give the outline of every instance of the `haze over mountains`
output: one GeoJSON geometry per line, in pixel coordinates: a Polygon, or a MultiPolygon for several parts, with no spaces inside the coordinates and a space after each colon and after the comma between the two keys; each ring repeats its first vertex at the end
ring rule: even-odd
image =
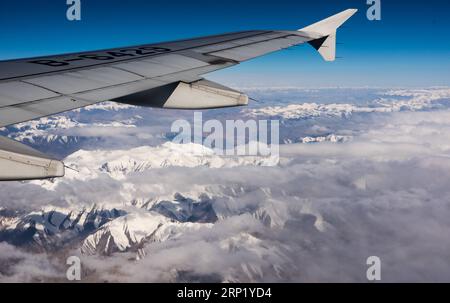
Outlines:
{"type": "Polygon", "coordinates": [[[219,156],[205,147],[193,144],[183,145],[172,143],[171,123],[178,118],[192,120],[192,112],[155,110],[107,103],[2,129],[1,133],[62,158],[69,167],[66,178],[56,180],[0,183],[0,281],[65,281],[65,257],[72,255],[81,256],[84,281],[218,281],[223,282],[322,281],[365,281],[367,256],[377,255],[383,260],[383,281],[450,281],[448,266],[450,241],[448,237],[450,208],[450,144],[450,88],[408,89],[309,89],[287,88],[247,89],[248,94],[259,101],[246,108],[204,111],[204,119],[280,119],[280,158],[219,156]]]}

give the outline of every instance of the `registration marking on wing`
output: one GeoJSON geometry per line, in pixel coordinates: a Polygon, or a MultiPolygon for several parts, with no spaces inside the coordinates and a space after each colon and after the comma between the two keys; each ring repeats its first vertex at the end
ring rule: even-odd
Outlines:
{"type": "Polygon", "coordinates": [[[33,60],[28,61],[28,63],[36,64],[41,65],[52,67],[58,67],[69,66],[72,62],[85,60],[101,62],[110,61],[114,61],[126,58],[147,56],[159,54],[172,51],[171,49],[160,47],[139,47],[135,48],[130,48],[118,50],[92,53],[80,54],[72,58],[49,58],[33,60]]]}

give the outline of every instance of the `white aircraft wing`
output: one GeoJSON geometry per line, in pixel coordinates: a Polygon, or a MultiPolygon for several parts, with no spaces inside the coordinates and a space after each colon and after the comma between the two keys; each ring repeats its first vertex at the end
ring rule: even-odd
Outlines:
{"type": "MultiPolygon", "coordinates": [[[[335,60],[336,29],[358,10],[349,9],[298,31],[247,31],[171,42],[44,57],[6,61],[0,61],[0,127],[30,120],[106,101],[113,101],[144,106],[180,109],[204,109],[248,105],[248,97],[237,91],[203,79],[203,75],[221,69],[276,51],[304,43],[309,43],[328,61],[335,60]]],[[[20,143],[5,139],[0,141],[0,180],[15,180],[58,177],[64,175],[64,167],[62,163],[24,147],[20,143]]]]}

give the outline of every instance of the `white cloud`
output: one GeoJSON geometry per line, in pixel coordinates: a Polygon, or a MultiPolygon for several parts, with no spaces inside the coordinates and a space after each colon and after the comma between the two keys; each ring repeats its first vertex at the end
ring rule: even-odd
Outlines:
{"type": "Polygon", "coordinates": [[[47,281],[51,279],[60,279],[65,276],[65,272],[60,268],[58,263],[44,254],[30,253],[24,252],[11,245],[4,243],[0,243],[0,282],[4,283],[7,282],[40,282],[47,281]]]}

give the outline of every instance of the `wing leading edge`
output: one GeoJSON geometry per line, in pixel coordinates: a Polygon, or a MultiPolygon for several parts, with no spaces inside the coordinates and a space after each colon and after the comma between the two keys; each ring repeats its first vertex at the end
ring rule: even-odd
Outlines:
{"type": "MultiPolygon", "coordinates": [[[[0,127],[30,120],[106,101],[113,101],[145,106],[179,109],[204,109],[246,105],[249,99],[246,95],[218,84],[202,79],[205,74],[221,69],[270,53],[304,43],[310,43],[327,62],[335,60],[336,29],[358,10],[349,9],[297,31],[247,31],[171,42],[44,57],[5,61],[0,62],[0,127]]],[[[0,152],[8,153],[6,158],[0,154],[0,181],[14,179],[8,171],[11,170],[11,160],[30,155],[19,151],[23,148],[11,152],[7,147],[14,144],[0,139],[0,152]]],[[[18,175],[17,179],[30,179],[49,178],[64,175],[62,162],[33,154],[32,157],[42,159],[45,167],[47,160],[57,163],[57,171],[35,169],[33,173],[18,175]]]]}

